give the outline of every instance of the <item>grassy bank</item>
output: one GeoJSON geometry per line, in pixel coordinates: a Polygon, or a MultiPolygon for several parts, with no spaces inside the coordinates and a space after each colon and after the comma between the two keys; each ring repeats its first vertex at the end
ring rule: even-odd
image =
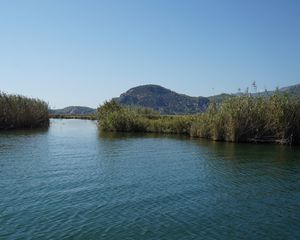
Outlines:
{"type": "Polygon", "coordinates": [[[49,125],[48,108],[48,104],[38,99],[33,99],[18,95],[9,95],[4,93],[0,93],[0,130],[7,129],[35,128],[44,127],[48,127],[49,125]]]}
{"type": "Polygon", "coordinates": [[[74,119],[91,120],[96,120],[96,116],[94,115],[69,115],[55,114],[51,114],[50,113],[49,118],[58,119],[74,119]]]}
{"type": "Polygon", "coordinates": [[[240,142],[276,142],[282,144],[294,144],[300,142],[300,103],[299,99],[292,99],[286,96],[275,94],[273,96],[267,97],[254,97],[250,95],[237,96],[229,98],[220,104],[212,103],[205,112],[197,115],[175,116],[162,116],[155,112],[148,109],[122,107],[113,101],[107,102],[97,109],[97,117],[100,128],[104,131],[139,132],[168,133],[173,133],[188,134],[194,137],[206,138],[219,141],[240,142]]]}

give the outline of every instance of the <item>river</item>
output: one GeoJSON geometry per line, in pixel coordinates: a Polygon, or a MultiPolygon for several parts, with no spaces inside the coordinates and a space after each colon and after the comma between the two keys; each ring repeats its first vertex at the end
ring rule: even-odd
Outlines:
{"type": "Polygon", "coordinates": [[[80,239],[84,240],[127,239],[179,240],[190,239],[300,239],[300,148],[274,145],[237,144],[208,141],[181,136],[143,134],[99,133],[96,122],[87,120],[52,120],[49,130],[25,130],[0,132],[0,239],[80,239]]]}

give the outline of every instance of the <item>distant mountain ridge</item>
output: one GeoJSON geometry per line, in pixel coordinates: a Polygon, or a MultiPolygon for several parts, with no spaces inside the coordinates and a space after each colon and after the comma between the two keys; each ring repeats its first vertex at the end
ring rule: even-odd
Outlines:
{"type": "MultiPolygon", "coordinates": [[[[162,114],[190,114],[197,113],[205,111],[210,102],[214,101],[221,102],[225,99],[236,94],[225,94],[225,93],[209,97],[192,97],[184,94],[180,94],[158,85],[149,84],[135,87],[130,89],[122,94],[118,98],[114,98],[118,103],[122,105],[143,107],[150,108],[154,109],[162,114]]],[[[287,94],[293,97],[300,97],[300,84],[296,84],[296,85],[284,87],[277,90],[281,93],[287,94]]],[[[261,95],[259,96],[270,95],[276,91],[265,91],[267,92],[256,93],[253,95],[261,95]]]]}
{"type": "Polygon", "coordinates": [[[294,85],[286,87],[280,88],[279,91],[286,93],[293,97],[300,97],[300,84],[295,84],[297,85],[294,85]]]}
{"type": "MultiPolygon", "coordinates": [[[[121,94],[120,97],[114,98],[119,104],[127,106],[133,106],[151,108],[163,114],[167,114],[171,115],[178,114],[190,114],[199,113],[205,111],[211,101],[220,102],[231,96],[238,95],[244,93],[227,94],[223,93],[218,95],[207,97],[192,97],[184,94],[180,94],[158,85],[149,84],[135,87],[130,89],[124,93],[121,94]]],[[[49,110],[49,113],[55,115],[90,115],[95,113],[97,109],[81,106],[70,106],[62,109],[53,109],[49,110]]],[[[292,97],[300,97],[300,84],[284,87],[277,89],[279,93],[290,95],[292,97]]],[[[256,96],[266,96],[271,95],[276,91],[264,91],[266,92],[250,93],[256,96]]]]}
{"type": "Polygon", "coordinates": [[[51,109],[49,110],[49,114],[58,115],[87,115],[94,114],[96,111],[97,110],[92,108],[81,106],[71,106],[61,109],[51,109]]]}
{"type": "Polygon", "coordinates": [[[279,88],[275,89],[277,90],[271,91],[266,90],[262,92],[252,93],[255,96],[268,96],[272,95],[276,92],[280,93],[281,94],[286,94],[293,98],[294,97],[300,97],[300,84],[296,84],[294,85],[289,86],[285,87],[279,88]]]}

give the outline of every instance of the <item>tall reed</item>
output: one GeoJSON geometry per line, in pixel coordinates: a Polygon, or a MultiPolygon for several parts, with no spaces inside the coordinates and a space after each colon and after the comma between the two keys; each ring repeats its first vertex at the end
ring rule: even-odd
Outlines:
{"type": "Polygon", "coordinates": [[[10,95],[0,92],[0,129],[7,129],[30,128],[45,127],[49,126],[48,108],[48,104],[41,100],[37,99],[28,98],[20,95],[10,95]]]}
{"type": "Polygon", "coordinates": [[[276,94],[266,97],[259,97],[246,94],[239,96],[235,96],[226,99],[220,103],[214,103],[213,101],[205,112],[197,115],[175,116],[161,116],[158,113],[148,109],[132,108],[121,106],[114,101],[107,102],[98,108],[97,113],[97,119],[102,130],[107,131],[129,131],[167,133],[181,133],[196,137],[207,138],[219,141],[242,142],[277,142],[283,144],[291,144],[300,142],[300,100],[280,94],[276,94]]]}

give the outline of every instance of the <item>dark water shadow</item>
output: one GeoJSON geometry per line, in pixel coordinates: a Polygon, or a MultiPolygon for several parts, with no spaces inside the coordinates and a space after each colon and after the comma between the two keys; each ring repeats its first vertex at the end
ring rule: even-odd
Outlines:
{"type": "Polygon", "coordinates": [[[193,139],[193,142],[200,147],[209,149],[210,153],[215,156],[216,159],[229,160],[229,161],[246,162],[253,161],[257,162],[264,161],[271,161],[283,164],[285,163],[300,162],[300,147],[296,145],[295,146],[291,146],[272,144],[265,144],[243,143],[238,143],[222,142],[212,141],[204,139],[193,139]]]}
{"type": "Polygon", "coordinates": [[[49,128],[49,127],[46,128],[28,129],[8,130],[0,131],[0,158],[1,156],[2,151],[12,151],[10,152],[18,151],[19,147],[22,146],[35,143],[36,147],[40,145],[40,141],[48,134],[49,128]]]}
{"type": "Polygon", "coordinates": [[[50,127],[46,127],[44,128],[26,129],[22,129],[4,130],[0,130],[0,136],[25,136],[41,134],[47,134],[48,131],[50,127]]]}
{"type": "Polygon", "coordinates": [[[154,138],[160,139],[164,138],[169,139],[188,140],[192,139],[189,136],[180,134],[171,134],[151,133],[146,133],[134,132],[130,133],[126,132],[106,132],[99,130],[98,131],[98,135],[101,140],[112,140],[110,141],[119,140],[133,139],[144,138],[142,139],[149,138],[154,138]]]}
{"type": "Polygon", "coordinates": [[[262,160],[266,161],[273,161],[284,164],[284,163],[299,162],[300,160],[300,146],[296,145],[295,146],[291,146],[272,144],[239,143],[223,142],[214,141],[206,139],[198,138],[193,138],[186,135],[174,134],[145,133],[135,133],[113,132],[104,132],[99,130],[98,133],[99,140],[104,141],[122,141],[138,139],[169,139],[181,141],[183,140],[195,145],[212,155],[211,157],[217,159],[221,159],[226,161],[237,162],[244,162],[253,161],[258,162],[262,160]]]}

